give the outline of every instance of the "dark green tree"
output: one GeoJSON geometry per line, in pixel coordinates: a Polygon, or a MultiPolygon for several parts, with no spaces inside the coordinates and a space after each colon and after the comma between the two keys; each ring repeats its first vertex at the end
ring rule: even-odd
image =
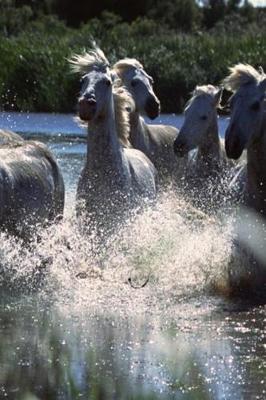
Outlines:
{"type": "Polygon", "coordinates": [[[121,16],[124,21],[133,21],[139,16],[143,16],[148,12],[149,0],[135,1],[137,0],[103,0],[99,1],[91,0],[53,0],[52,9],[58,16],[66,21],[68,25],[76,27],[92,18],[100,16],[103,11],[108,11],[121,16]]]}
{"type": "Polygon", "coordinates": [[[226,6],[227,4],[227,12],[233,12],[231,11],[235,12],[238,11],[240,4],[241,6],[242,0],[228,0],[226,6]]]}
{"type": "Polygon", "coordinates": [[[253,5],[247,0],[245,0],[243,5],[240,10],[242,16],[243,16],[250,22],[254,20],[257,14],[255,9],[253,5]]]}
{"type": "Polygon", "coordinates": [[[25,28],[31,19],[33,15],[32,8],[28,5],[23,5],[18,8],[14,0],[0,0],[0,32],[5,36],[9,36],[18,34],[21,30],[25,29],[25,28]]]}
{"type": "Polygon", "coordinates": [[[193,0],[151,0],[149,9],[148,16],[163,23],[171,28],[186,31],[190,31],[199,25],[201,18],[201,10],[198,4],[193,0]]]}
{"type": "Polygon", "coordinates": [[[207,0],[202,2],[203,6],[203,22],[207,29],[212,28],[217,22],[225,17],[227,8],[226,1],[224,0],[207,0]]]}

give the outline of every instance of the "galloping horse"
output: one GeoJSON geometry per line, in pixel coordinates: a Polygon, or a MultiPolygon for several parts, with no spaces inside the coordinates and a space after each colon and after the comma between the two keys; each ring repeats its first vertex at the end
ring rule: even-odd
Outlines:
{"type": "Polygon", "coordinates": [[[118,222],[122,222],[121,217],[135,206],[142,204],[145,199],[155,198],[156,192],[156,171],[152,163],[141,151],[130,148],[129,139],[129,124],[127,108],[132,106],[132,99],[126,91],[120,88],[115,88],[108,62],[103,52],[97,47],[83,55],[74,55],[70,60],[73,70],[82,76],[82,87],[78,103],[80,119],[88,124],[88,147],[86,163],[79,180],[77,192],[77,209],[79,213],[84,209],[87,215],[100,231],[102,227],[112,229],[118,222]]]}
{"type": "Polygon", "coordinates": [[[21,237],[25,240],[29,240],[36,229],[36,225],[44,226],[63,215],[64,203],[64,184],[62,176],[58,166],[54,158],[48,149],[44,144],[34,141],[25,141],[18,135],[12,132],[0,130],[0,228],[10,233],[21,237]]]}
{"type": "Polygon", "coordinates": [[[241,289],[243,285],[249,288],[265,288],[266,284],[266,265],[265,248],[266,234],[265,229],[266,207],[266,108],[265,104],[266,76],[262,70],[257,71],[251,65],[239,64],[231,68],[229,76],[224,81],[225,87],[234,93],[231,99],[231,113],[230,122],[225,135],[225,147],[227,156],[233,159],[238,159],[241,155],[244,149],[247,149],[247,168],[245,177],[245,192],[244,207],[240,211],[240,215],[237,221],[237,242],[238,244],[237,249],[244,260],[241,264],[241,270],[237,271],[233,265],[231,272],[231,282],[233,286],[237,286],[241,289]]]}
{"type": "Polygon", "coordinates": [[[197,199],[198,205],[207,201],[207,206],[210,210],[210,204],[215,205],[220,202],[222,196],[224,196],[232,176],[232,170],[234,163],[227,159],[224,150],[224,142],[220,139],[218,130],[217,109],[221,101],[222,90],[211,85],[205,85],[196,87],[185,109],[185,118],[179,134],[175,140],[174,145],[174,151],[178,157],[188,156],[189,151],[195,150],[189,158],[185,174],[185,184],[190,194],[197,199]]]}
{"type": "Polygon", "coordinates": [[[145,114],[151,119],[156,118],[160,112],[160,103],[153,90],[153,78],[147,74],[140,62],[134,59],[125,58],[119,61],[113,66],[113,70],[131,95],[134,101],[135,105],[130,114],[130,141],[133,147],[142,151],[153,163],[157,169],[160,183],[172,181],[177,181],[182,174],[181,169],[182,162],[177,160],[174,154],[172,145],[179,131],[173,126],[161,125],[152,125],[145,122],[141,115],[145,114]]]}

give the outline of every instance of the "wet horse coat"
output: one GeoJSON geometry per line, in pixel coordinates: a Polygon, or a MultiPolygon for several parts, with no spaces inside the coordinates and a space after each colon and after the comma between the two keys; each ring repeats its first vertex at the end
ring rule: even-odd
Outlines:
{"type": "Polygon", "coordinates": [[[194,198],[198,205],[209,210],[223,204],[223,198],[227,195],[228,187],[234,173],[233,169],[236,164],[227,158],[224,149],[224,142],[219,136],[218,126],[217,107],[219,106],[222,92],[220,89],[211,85],[205,85],[196,87],[190,100],[185,109],[185,118],[179,134],[175,140],[174,145],[174,151],[178,157],[189,156],[185,173],[184,186],[190,197],[194,198]],[[188,153],[194,151],[193,155],[188,153]]]}
{"type": "Polygon", "coordinates": [[[243,260],[242,265],[245,265],[237,271],[233,266],[230,272],[232,285],[242,289],[244,285],[249,289],[258,288],[262,289],[266,287],[266,265],[265,246],[266,236],[265,229],[266,207],[266,108],[265,104],[266,76],[262,70],[256,71],[251,65],[239,64],[230,69],[230,74],[224,81],[226,87],[234,93],[231,99],[231,113],[230,122],[225,134],[225,147],[228,157],[238,159],[241,155],[244,149],[247,149],[247,166],[246,173],[243,178],[245,179],[245,194],[243,206],[239,211],[239,216],[237,222],[237,250],[243,260]]]}
{"type": "Polygon", "coordinates": [[[77,194],[77,207],[79,214],[84,210],[86,214],[86,218],[90,218],[91,223],[96,225],[97,232],[108,229],[113,230],[113,227],[122,222],[127,212],[132,211],[136,205],[140,205],[148,199],[153,199],[156,194],[156,171],[150,160],[140,151],[130,148],[128,139],[129,133],[129,125],[127,107],[131,105],[132,100],[126,91],[113,87],[112,76],[106,59],[102,51],[97,48],[85,54],[73,57],[71,61],[75,71],[83,75],[83,84],[79,101],[79,117],[88,124],[88,151],[85,165],[79,180],[77,194]]]}
{"type": "Polygon", "coordinates": [[[63,215],[64,203],[64,184],[62,176],[57,164],[54,158],[48,149],[44,144],[33,141],[25,141],[18,135],[12,132],[6,131],[0,131],[0,225],[1,229],[13,234],[20,236],[24,239],[29,239],[36,229],[36,225],[44,226],[53,221],[58,217],[63,215]]]}
{"type": "Polygon", "coordinates": [[[183,162],[177,160],[174,154],[172,146],[179,130],[172,126],[147,124],[141,115],[144,114],[153,119],[159,115],[160,111],[160,103],[153,90],[153,80],[146,72],[141,64],[136,59],[122,59],[114,65],[113,70],[131,95],[134,101],[134,107],[130,113],[130,142],[134,148],[141,150],[152,162],[157,169],[160,183],[178,182],[183,173],[182,166],[183,162]]]}

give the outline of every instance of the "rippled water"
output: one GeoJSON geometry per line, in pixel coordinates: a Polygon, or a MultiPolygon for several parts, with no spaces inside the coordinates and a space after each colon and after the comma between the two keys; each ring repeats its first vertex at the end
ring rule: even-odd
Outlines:
{"type": "MultiPolygon", "coordinates": [[[[170,191],[162,194],[156,205],[144,211],[110,238],[103,248],[94,237],[83,237],[74,220],[74,199],[78,175],[83,164],[85,149],[84,133],[73,124],[69,116],[1,114],[0,116],[0,127],[9,127],[30,137],[35,136],[45,141],[57,156],[66,181],[67,203],[65,219],[60,225],[52,227],[42,234],[35,251],[24,250],[16,240],[7,239],[2,233],[0,254],[2,270],[0,281],[1,287],[0,320],[0,398],[17,399],[191,399],[264,399],[266,395],[266,372],[265,307],[241,301],[233,302],[214,292],[226,285],[227,269],[232,243],[232,218],[227,212],[217,217],[207,217],[170,191]],[[33,284],[39,288],[32,292],[26,289],[33,284]]],[[[178,126],[182,121],[181,117],[164,116],[163,120],[178,126]]],[[[221,119],[221,131],[227,122],[221,119]]]]}

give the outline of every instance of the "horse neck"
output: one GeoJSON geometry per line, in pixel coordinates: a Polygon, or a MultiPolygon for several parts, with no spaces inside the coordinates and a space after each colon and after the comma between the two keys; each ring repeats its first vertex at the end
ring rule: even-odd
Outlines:
{"type": "Polygon", "coordinates": [[[216,166],[220,163],[221,157],[221,146],[218,129],[217,114],[214,114],[212,122],[209,127],[205,138],[203,142],[199,145],[197,155],[198,160],[202,162],[206,166],[212,168],[216,166]]]}
{"type": "Polygon", "coordinates": [[[136,111],[130,113],[130,142],[134,148],[141,149],[147,145],[147,133],[145,121],[138,111],[136,111]]]}
{"type": "Polygon", "coordinates": [[[113,97],[112,100],[108,106],[104,117],[98,118],[96,122],[88,125],[87,156],[86,169],[91,172],[95,171],[99,174],[101,170],[105,173],[119,174],[123,173],[124,165],[124,159],[122,150],[117,136],[113,97]]]}
{"type": "Polygon", "coordinates": [[[265,111],[264,119],[260,128],[260,132],[257,139],[248,147],[247,152],[247,182],[246,199],[247,205],[263,215],[266,216],[266,113],[265,111]]]}

